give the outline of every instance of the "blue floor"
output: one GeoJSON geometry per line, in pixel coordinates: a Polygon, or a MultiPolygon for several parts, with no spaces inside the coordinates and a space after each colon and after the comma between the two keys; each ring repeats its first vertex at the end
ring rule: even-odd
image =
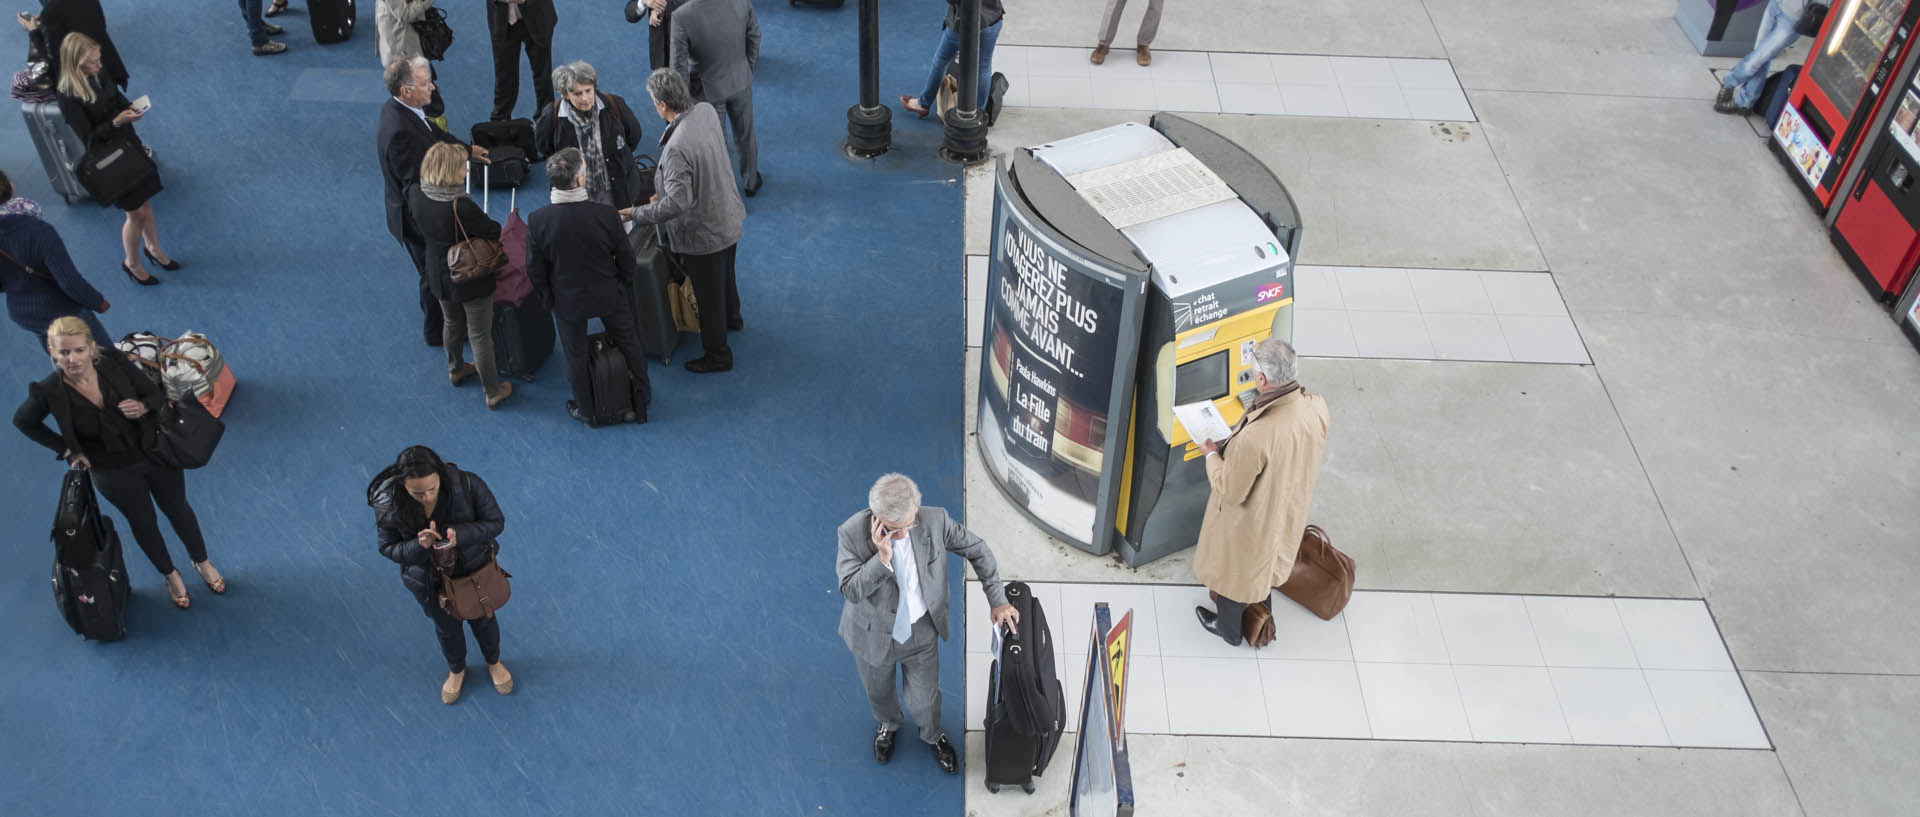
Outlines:
{"type": "MultiPolygon", "coordinates": [[[[962,786],[913,744],[882,768],[868,754],[872,723],[848,654],[835,634],[834,529],[884,470],[914,474],[932,505],[960,506],[962,284],[958,171],[934,157],[940,130],[929,122],[897,121],[895,152],[874,163],[844,159],[845,108],[857,99],[857,14],[759,3],[764,36],[755,100],[766,190],[752,200],[738,264],[745,319],[732,374],[694,377],[677,366],[698,349],[688,336],[673,367],[654,364],[652,424],[589,430],[564,417],[564,372],[557,355],[497,413],[484,410],[478,388],[449,389],[439,351],[422,347],[411,266],[385,229],[372,133],[381,100],[369,1],[360,3],[358,32],[344,45],[315,46],[301,0],[281,22],[292,51],[266,60],[248,56],[240,17],[224,2],[187,14],[156,0],[108,0],[109,24],[133,77],[129,93],[154,99],[141,133],[158,154],[167,190],[154,200],[164,247],[188,265],[156,288],[137,288],[117,272],[119,212],[54,197],[19,118],[0,116],[0,164],[60,229],[82,270],[112,301],[109,330],[205,331],[223,348],[239,378],[217,460],[189,476],[190,493],[231,591],[216,598],[189,575],[193,609],[172,610],[160,579],[128,540],[135,594],[125,642],[84,643],[63,625],[49,598],[47,534],[61,466],[18,434],[0,434],[10,547],[1,548],[0,788],[9,814],[732,814],[960,814],[962,786]],[[475,672],[456,707],[437,700],[444,669],[429,624],[376,550],[364,486],[404,445],[423,443],[489,480],[508,517],[500,558],[515,577],[515,600],[502,614],[505,658],[520,688],[503,699],[475,672]]],[[[644,96],[645,32],[621,21],[617,3],[562,3],[555,60],[586,58],[641,114],[649,143],[661,132],[644,96]]],[[[444,3],[458,38],[438,72],[456,130],[486,117],[492,81],[480,2],[444,3]]],[[[912,89],[936,37],[939,6],[885,8],[883,100],[912,89]]],[[[49,367],[15,328],[0,352],[0,377],[17,396],[49,367]]],[[[963,733],[962,653],[944,648],[945,730],[963,733]]],[[[539,174],[520,191],[523,214],[546,202],[539,174]]],[[[521,116],[533,93],[523,73],[521,116]]]]}

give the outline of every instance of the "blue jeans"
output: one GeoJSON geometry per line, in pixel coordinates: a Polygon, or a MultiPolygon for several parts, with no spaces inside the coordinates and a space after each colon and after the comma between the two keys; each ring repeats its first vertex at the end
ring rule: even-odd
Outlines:
{"type": "MultiPolygon", "coordinates": [[[[925,88],[918,100],[922,107],[932,111],[936,95],[949,65],[960,51],[961,41],[959,31],[953,27],[944,30],[936,51],[925,88]]],[[[989,98],[992,56],[997,38],[1005,18],[980,30],[978,96],[976,110],[984,112],[989,98]]]]}
{"type": "Polygon", "coordinates": [[[1769,74],[1770,61],[1799,38],[1795,30],[1796,20],[1789,18],[1782,13],[1776,0],[1769,0],[1757,32],[1754,49],[1737,63],[1722,79],[1723,87],[1735,88],[1734,102],[1748,109],[1754,105],[1769,74]]]}
{"type": "Polygon", "coordinates": [[[270,40],[264,29],[266,24],[263,15],[263,0],[238,0],[253,46],[262,46],[270,40]]]}

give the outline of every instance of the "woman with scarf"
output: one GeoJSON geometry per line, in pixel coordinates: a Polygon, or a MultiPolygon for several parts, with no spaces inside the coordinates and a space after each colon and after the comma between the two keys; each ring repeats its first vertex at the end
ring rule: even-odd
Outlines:
{"type": "Polygon", "coordinates": [[[624,99],[619,96],[597,92],[597,72],[585,61],[574,61],[553,70],[553,84],[562,96],[542,109],[535,124],[536,147],[543,157],[569,147],[580,149],[586,162],[588,200],[618,208],[633,206],[651,194],[637,171],[633,152],[642,135],[641,125],[624,99]]]}
{"type": "Polygon", "coordinates": [[[493,410],[513,392],[512,382],[502,381],[495,360],[492,336],[494,278],[490,276],[454,282],[447,264],[447,251],[452,245],[469,238],[499,239],[502,229],[464,192],[468,169],[468,150],[457,143],[441,142],[430,148],[422,161],[419,184],[408,191],[408,210],[425,242],[428,285],[441,307],[443,318],[442,346],[446,354],[450,383],[457,387],[477,372],[483,385],[486,406],[493,410]],[[464,362],[462,355],[463,340],[473,347],[473,363],[464,362]]]}

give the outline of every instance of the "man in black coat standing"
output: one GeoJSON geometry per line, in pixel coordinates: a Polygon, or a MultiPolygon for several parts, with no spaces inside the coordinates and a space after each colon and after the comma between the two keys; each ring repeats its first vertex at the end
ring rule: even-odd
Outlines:
{"type": "Polygon", "coordinates": [[[494,103],[490,118],[494,122],[509,119],[518,97],[519,88],[517,64],[520,51],[524,48],[533,78],[536,96],[533,108],[535,112],[554,99],[550,75],[553,32],[557,24],[557,14],[553,0],[487,0],[487,20],[491,40],[494,71],[494,103]]]}
{"type": "Polygon", "coordinates": [[[534,292],[547,294],[554,314],[573,396],[566,405],[570,417],[591,424],[587,413],[593,409],[587,331],[588,319],[599,317],[611,341],[625,359],[634,392],[635,422],[644,423],[651,393],[646,364],[628,288],[637,285],[638,265],[616,209],[588,200],[584,157],[577,148],[563,148],[546,161],[553,203],[532,213],[528,218],[527,269],[534,292]]]}
{"type": "MultiPolygon", "coordinates": [[[[378,158],[385,184],[386,222],[391,235],[405,247],[417,272],[420,306],[425,316],[424,335],[427,346],[440,347],[444,320],[439,304],[430,289],[426,278],[425,239],[416,228],[407,209],[405,189],[418,181],[421,163],[429,147],[439,142],[461,143],[458,139],[430,121],[424,111],[435,89],[427,62],[422,56],[406,60],[395,60],[387,65],[383,76],[391,98],[382,106],[377,133],[378,158]]],[[[473,145],[469,150],[474,159],[485,160],[487,149],[473,145]]]]}

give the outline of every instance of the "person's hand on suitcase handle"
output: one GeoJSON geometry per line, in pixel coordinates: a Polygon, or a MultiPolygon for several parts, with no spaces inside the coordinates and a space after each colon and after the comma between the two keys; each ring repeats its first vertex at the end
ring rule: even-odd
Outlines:
{"type": "Polygon", "coordinates": [[[489,153],[487,148],[479,145],[470,145],[470,155],[472,159],[480,161],[484,163],[490,164],[489,153]]]}
{"type": "Polygon", "coordinates": [[[990,608],[990,618],[996,626],[1004,624],[1012,634],[1018,635],[1017,625],[1019,618],[1017,610],[1009,603],[990,608]]]}

